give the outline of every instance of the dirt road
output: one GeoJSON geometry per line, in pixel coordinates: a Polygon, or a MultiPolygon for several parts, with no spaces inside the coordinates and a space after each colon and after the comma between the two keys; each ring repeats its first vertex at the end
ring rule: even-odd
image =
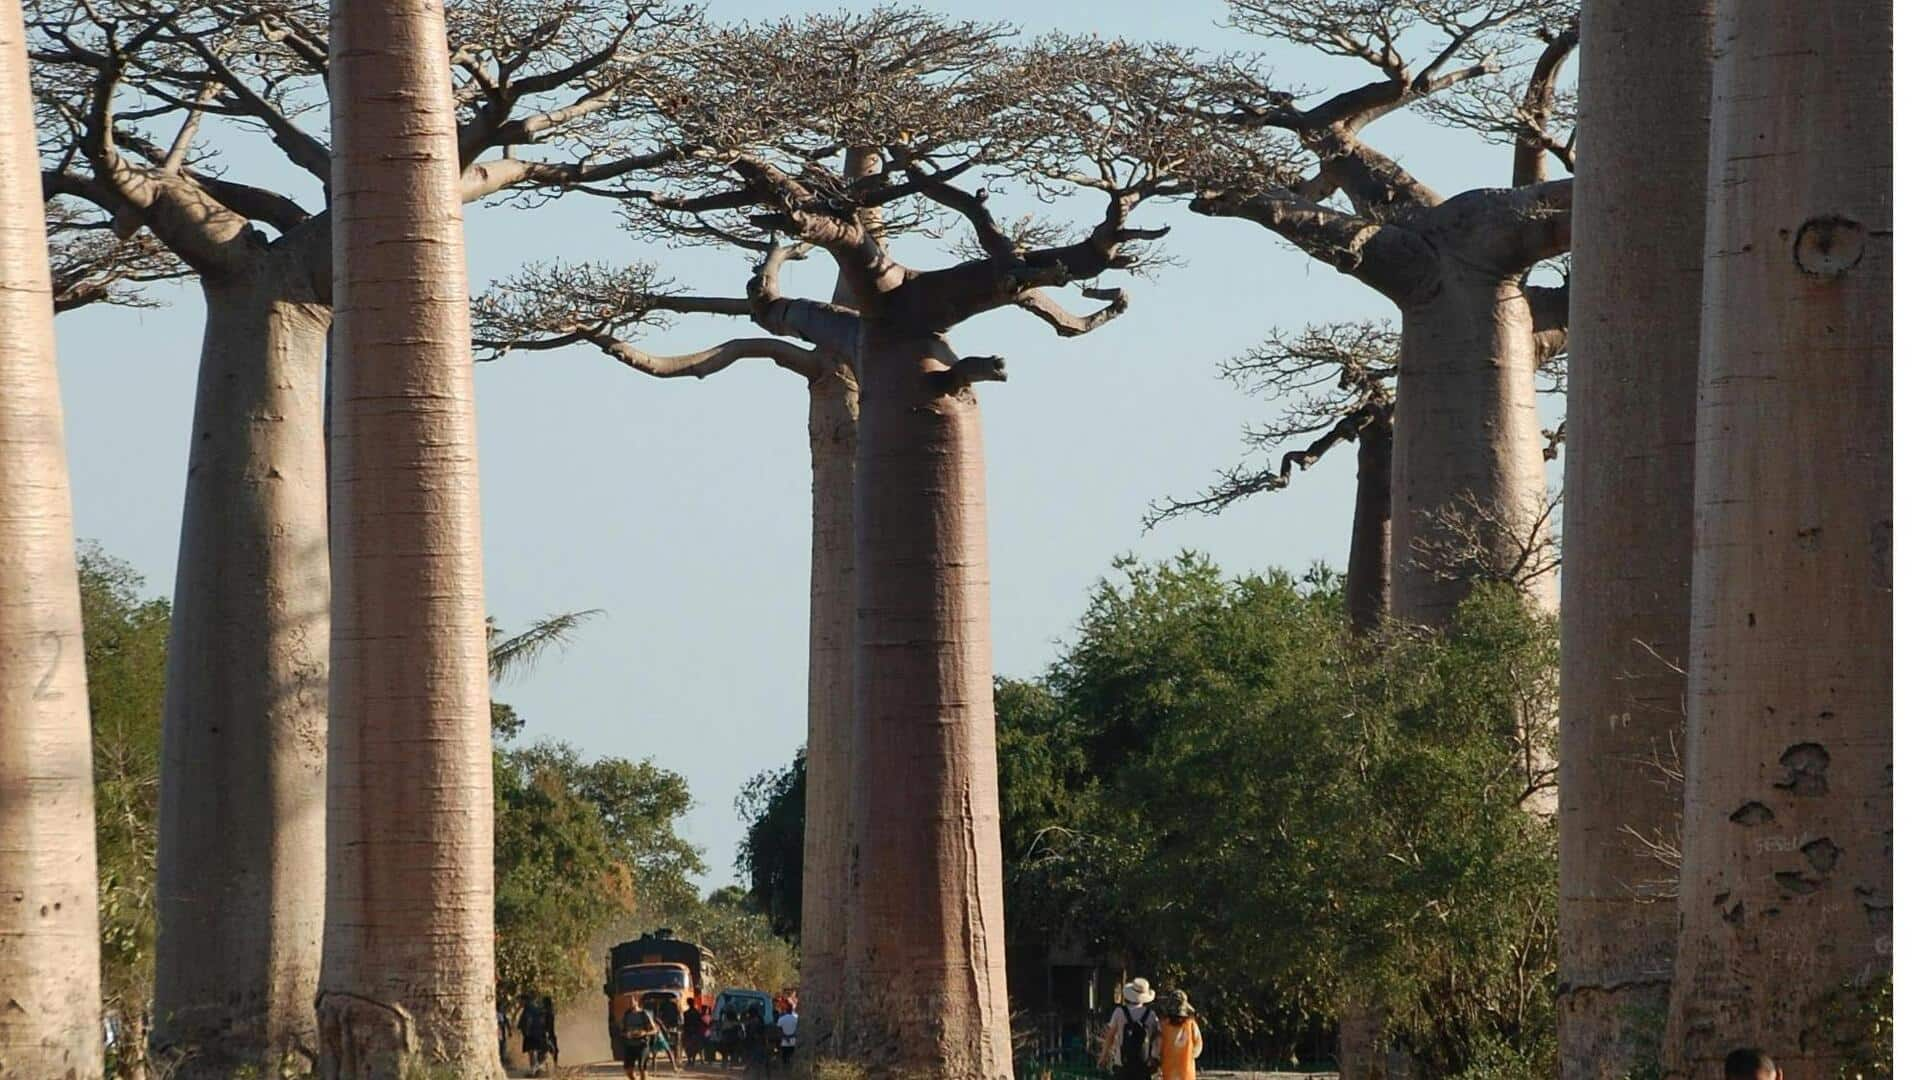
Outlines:
{"type": "MultiPolygon", "coordinates": [[[[737,1069],[722,1069],[716,1066],[698,1065],[685,1068],[676,1073],[670,1066],[660,1062],[649,1074],[649,1080],[692,1080],[698,1078],[745,1080],[744,1071],[737,1069]]],[[[540,1075],[566,1080],[598,1080],[602,1078],[624,1077],[624,1070],[619,1063],[609,1060],[588,1064],[566,1063],[556,1072],[548,1072],[540,1075]]],[[[531,1077],[536,1075],[523,1068],[509,1069],[509,1077],[531,1077]]]]}

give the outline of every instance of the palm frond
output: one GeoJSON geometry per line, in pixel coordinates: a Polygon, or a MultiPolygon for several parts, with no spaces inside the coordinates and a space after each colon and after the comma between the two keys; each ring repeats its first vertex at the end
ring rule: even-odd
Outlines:
{"type": "Polygon", "coordinates": [[[532,668],[549,649],[563,648],[570,643],[576,630],[585,622],[604,613],[602,609],[588,609],[549,616],[537,621],[527,629],[511,636],[505,636],[490,616],[487,622],[489,676],[496,681],[506,681],[532,668]]]}

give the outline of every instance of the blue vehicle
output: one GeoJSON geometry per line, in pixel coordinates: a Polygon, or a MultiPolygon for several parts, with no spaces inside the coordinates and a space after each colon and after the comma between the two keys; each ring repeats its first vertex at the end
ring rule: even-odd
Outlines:
{"type": "Polygon", "coordinates": [[[714,1001],[709,1043],[724,1061],[740,1060],[746,1053],[747,1017],[758,1013],[763,1031],[773,1029],[777,1018],[774,997],[771,993],[752,989],[730,988],[721,991],[714,1001]]]}

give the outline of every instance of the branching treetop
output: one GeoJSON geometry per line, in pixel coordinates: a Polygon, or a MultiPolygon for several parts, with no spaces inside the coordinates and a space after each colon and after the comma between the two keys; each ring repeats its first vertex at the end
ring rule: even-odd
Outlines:
{"type": "MultiPolygon", "coordinates": [[[[193,0],[181,6],[137,0],[34,0],[27,10],[42,139],[43,183],[50,199],[77,200],[105,211],[123,238],[147,227],[170,251],[202,274],[237,273],[269,240],[261,227],[283,238],[317,232],[318,241],[306,245],[317,295],[327,296],[324,214],[330,167],[327,128],[327,6],[317,0],[193,0]],[[216,147],[259,136],[277,148],[282,161],[242,180],[216,147]]],[[[662,151],[639,155],[615,153],[606,114],[625,84],[645,77],[651,63],[682,45],[694,22],[688,11],[657,2],[456,0],[448,12],[465,195],[473,200],[513,189],[564,186],[601,180],[654,163],[662,151]]]]}
{"type": "MultiPolygon", "coordinates": [[[[1342,443],[1392,439],[1394,384],[1399,372],[1400,335],[1391,325],[1373,320],[1309,325],[1297,332],[1272,331],[1263,344],[1220,364],[1221,375],[1246,392],[1277,403],[1276,419],[1244,428],[1242,435],[1249,454],[1264,455],[1259,462],[1243,461],[1219,471],[1212,486],[1192,497],[1159,499],[1150,506],[1144,522],[1149,529],[1173,517],[1191,513],[1214,515],[1248,497],[1289,488],[1295,472],[1311,468],[1342,443]]],[[[1529,287],[1528,294],[1536,318],[1536,384],[1541,393],[1565,393],[1565,284],[1553,287],[1529,287]]],[[[1543,455],[1551,460],[1564,440],[1564,422],[1556,429],[1543,432],[1543,455]]]]}
{"type": "Polygon", "coordinates": [[[1222,375],[1246,391],[1282,403],[1278,420],[1245,428],[1242,437],[1249,451],[1269,455],[1258,465],[1243,461],[1219,472],[1213,485],[1191,498],[1162,498],[1151,505],[1144,522],[1150,528],[1176,516],[1192,513],[1214,515],[1250,496],[1287,489],[1296,470],[1308,470],[1339,444],[1377,436],[1390,438],[1393,407],[1393,381],[1398,372],[1399,334],[1388,324],[1362,321],[1311,325],[1296,333],[1272,332],[1264,344],[1221,364],[1222,375]]]}
{"type": "Polygon", "coordinates": [[[1042,291],[1141,265],[1140,247],[1166,231],[1133,227],[1129,218],[1147,199],[1186,192],[1189,168],[1229,157],[1257,160],[1241,148],[1265,135],[1223,140],[1200,118],[1167,113],[1145,71],[1185,56],[1176,50],[1061,36],[1019,46],[1004,25],[957,22],[912,9],[884,8],[868,13],[827,15],[719,30],[661,65],[661,77],[630,87],[626,116],[656,144],[682,152],[649,175],[591,189],[626,201],[640,228],[762,249],[770,233],[832,256],[853,293],[852,307],[822,311],[822,325],[851,320],[854,311],[921,333],[940,333],[981,312],[1015,304],[1045,319],[1063,334],[1086,332],[1125,308],[1123,293],[1096,290],[1109,307],[1091,316],[1071,316],[1042,291]],[[1093,224],[1075,233],[1000,216],[996,197],[1015,184],[1063,205],[1089,192],[1103,204],[1093,224]],[[897,260],[886,239],[937,222],[959,222],[969,241],[959,261],[930,270],[897,260]]]}
{"type": "Polygon", "coordinates": [[[1260,61],[1243,56],[1208,65],[1164,70],[1169,107],[1206,117],[1224,128],[1257,128],[1286,134],[1310,164],[1298,170],[1196,173],[1200,213],[1252,219],[1397,301],[1415,298],[1431,285],[1434,246],[1465,252],[1493,272],[1514,273],[1566,251],[1570,241],[1571,181],[1547,179],[1550,159],[1571,168],[1575,157],[1557,82],[1577,40],[1577,5],[1560,0],[1228,0],[1234,26],[1351,61],[1371,75],[1336,93],[1282,89],[1260,61]],[[1513,143],[1516,152],[1510,187],[1444,196],[1361,136],[1376,120],[1411,105],[1441,121],[1513,143]]]}

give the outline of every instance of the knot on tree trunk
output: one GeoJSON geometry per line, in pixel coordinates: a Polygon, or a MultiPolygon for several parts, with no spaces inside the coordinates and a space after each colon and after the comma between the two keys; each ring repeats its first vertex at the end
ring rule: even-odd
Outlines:
{"type": "Polygon", "coordinates": [[[927,373],[927,377],[938,394],[948,394],[956,392],[976,382],[985,381],[1003,382],[1007,380],[1007,367],[1003,356],[969,356],[957,360],[947,368],[927,373]]]}
{"type": "Polygon", "coordinates": [[[415,1020],[404,1007],[342,992],[321,991],[315,1001],[320,1043],[320,1076],[327,1080],[372,1080],[415,1076],[421,1069],[415,1020]]]}

